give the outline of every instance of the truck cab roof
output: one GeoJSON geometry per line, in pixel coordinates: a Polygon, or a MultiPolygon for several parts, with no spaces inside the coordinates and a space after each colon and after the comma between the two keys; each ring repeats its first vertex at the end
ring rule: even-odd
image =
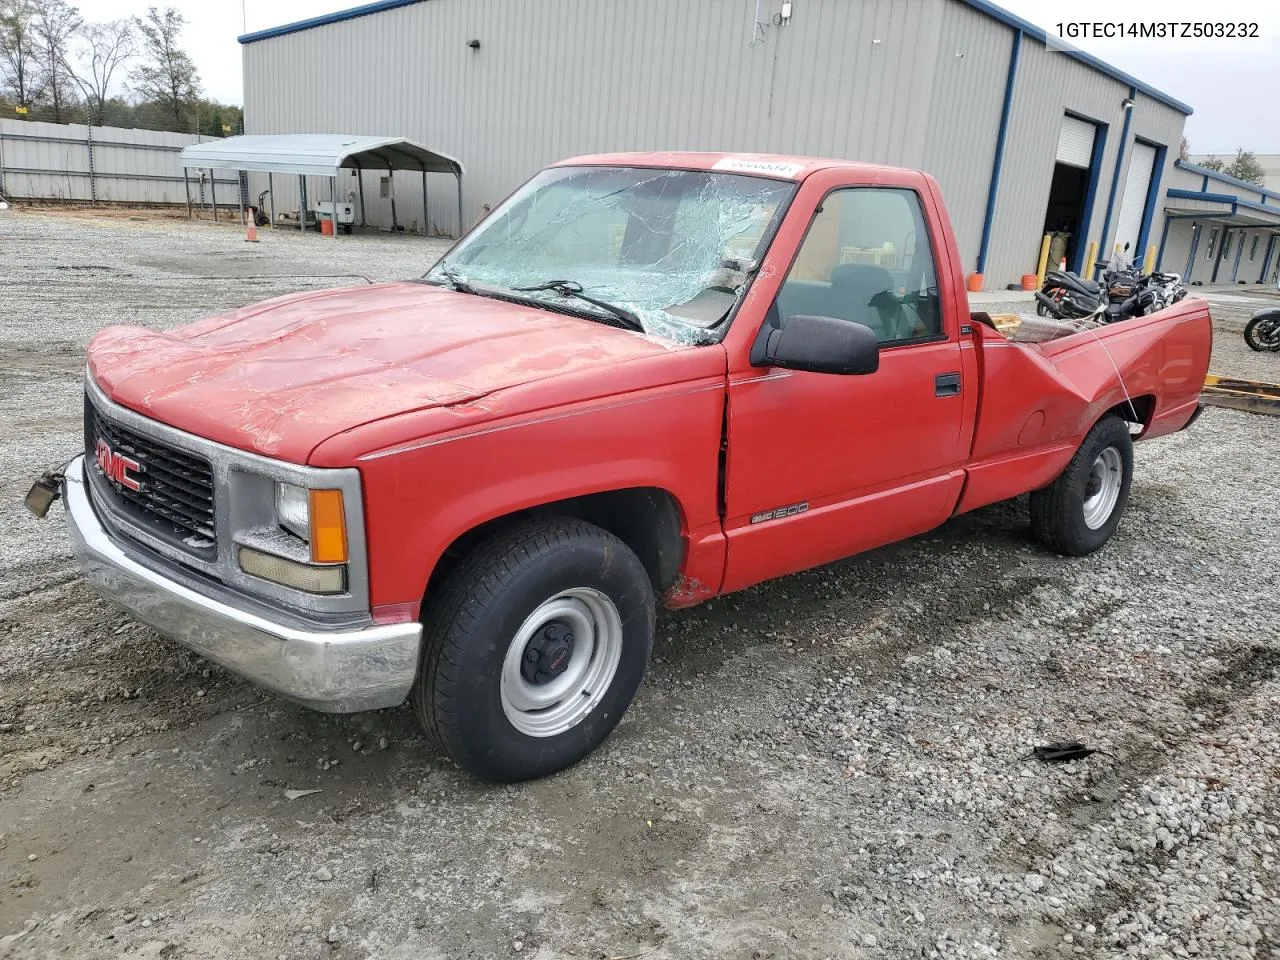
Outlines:
{"type": "Polygon", "coordinates": [[[712,171],[760,176],[799,182],[817,171],[838,168],[870,174],[891,173],[896,177],[919,175],[917,171],[904,168],[839,159],[785,154],[653,151],[592,154],[573,157],[560,161],[552,166],[623,166],[712,171]]]}

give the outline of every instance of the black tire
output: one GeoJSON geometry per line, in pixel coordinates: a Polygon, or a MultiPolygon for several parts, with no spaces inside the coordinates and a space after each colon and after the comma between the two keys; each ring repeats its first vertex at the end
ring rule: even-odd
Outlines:
{"type": "Polygon", "coordinates": [[[1049,549],[1069,556],[1084,556],[1102,547],[1114,533],[1126,508],[1133,474],[1133,447],[1128,425],[1116,416],[1107,416],[1093,426],[1065,470],[1050,487],[1032,492],[1030,501],[1032,530],[1037,539],[1049,549]],[[1101,485],[1094,474],[1095,464],[1104,464],[1112,458],[1107,449],[1118,453],[1120,475],[1119,486],[1114,504],[1101,524],[1092,528],[1086,520],[1086,502],[1101,485]]]}
{"type": "Polygon", "coordinates": [[[1280,311],[1267,310],[1252,318],[1248,323],[1244,331],[1244,340],[1252,350],[1260,352],[1273,351],[1280,351],[1280,311]]]}
{"type": "Polygon", "coordinates": [[[656,604],[649,577],[635,553],[615,536],[592,524],[567,517],[525,520],[498,533],[472,550],[425,601],[422,663],[411,700],[422,728],[455,762],[479,778],[496,782],[513,782],[547,776],[579,761],[606,739],[629,706],[643,678],[653,644],[656,604]],[[513,640],[532,613],[553,598],[575,589],[591,590],[606,596],[619,616],[621,651],[612,679],[590,711],[565,731],[546,736],[532,736],[514,726],[504,709],[503,670],[513,640]]]}

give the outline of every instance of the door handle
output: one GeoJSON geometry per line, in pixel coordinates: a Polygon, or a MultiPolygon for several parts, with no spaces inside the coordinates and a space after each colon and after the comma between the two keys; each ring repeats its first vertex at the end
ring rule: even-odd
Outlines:
{"type": "Polygon", "coordinates": [[[961,375],[957,372],[939,374],[935,375],[935,397],[943,397],[959,396],[961,390],[961,375]]]}

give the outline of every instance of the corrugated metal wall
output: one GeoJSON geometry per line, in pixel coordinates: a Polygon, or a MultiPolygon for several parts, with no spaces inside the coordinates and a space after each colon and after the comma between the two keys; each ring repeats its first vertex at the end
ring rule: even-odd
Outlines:
{"type": "MultiPolygon", "coordinates": [[[[0,119],[0,188],[8,197],[53,200],[186,204],[179,153],[183,147],[207,138],[172,132],[0,119]]],[[[225,174],[219,174],[219,201],[236,205],[235,179],[224,181],[225,174]]],[[[193,200],[198,198],[198,184],[192,183],[193,200]]]]}
{"type": "MultiPolygon", "coordinates": [[[[565,156],[599,151],[665,149],[793,152],[921,167],[937,176],[945,191],[967,270],[973,269],[980,238],[1012,39],[1012,28],[955,0],[802,0],[787,27],[773,24],[783,0],[526,0],[431,0],[244,45],[246,131],[253,133],[342,132],[409,136],[458,157],[464,162],[467,223],[542,166],[565,156]]],[[[1129,92],[1125,85],[1028,39],[1023,50],[988,273],[988,286],[1003,285],[1035,267],[1063,108],[1112,124],[1090,235],[1100,235],[1119,140],[1120,102],[1129,92]]],[[[1174,111],[1140,96],[1133,131],[1176,148],[1183,118],[1174,111]]],[[[405,173],[396,175],[395,190],[401,222],[421,216],[421,177],[405,173]]],[[[455,231],[454,197],[447,182],[430,184],[432,230],[455,231]]],[[[369,221],[389,225],[389,202],[379,199],[376,176],[365,184],[369,221]]],[[[296,187],[277,183],[277,209],[296,207],[296,187]]]]}
{"type": "MultiPolygon", "coordinates": [[[[939,19],[942,33],[929,112],[929,126],[923,168],[938,179],[950,213],[966,271],[974,270],[982,232],[1012,44],[1012,31],[962,3],[948,2],[939,19]]],[[[1020,134],[1010,129],[1007,140],[1011,146],[1020,134]]]]}
{"type": "MultiPolygon", "coordinates": [[[[1098,241],[1101,258],[1105,232],[1108,243],[1114,235],[1128,161],[1135,137],[1166,148],[1160,197],[1166,187],[1168,173],[1176,159],[1185,117],[1171,107],[1138,93],[1120,165],[1116,165],[1124,126],[1124,100],[1131,92],[1125,84],[1062,54],[1046,50],[1044,43],[1025,37],[1022,46],[1010,130],[994,223],[989,278],[1012,283],[1021,274],[1035,272],[1053,172],[1058,133],[1065,111],[1106,126],[1106,138],[1086,240],[1098,241]],[[1119,178],[1109,225],[1105,221],[1114,178],[1119,178]]],[[[1157,244],[1163,224],[1161,212],[1154,212],[1151,234],[1157,244]]]]}
{"type": "MultiPolygon", "coordinates": [[[[1186,219],[1176,219],[1170,222],[1163,255],[1159,265],[1161,270],[1182,274],[1184,283],[1190,283],[1192,279],[1200,279],[1186,270],[1188,258],[1193,241],[1194,231],[1193,221],[1186,219]]],[[[1202,235],[1201,243],[1205,242],[1202,235]]]]}

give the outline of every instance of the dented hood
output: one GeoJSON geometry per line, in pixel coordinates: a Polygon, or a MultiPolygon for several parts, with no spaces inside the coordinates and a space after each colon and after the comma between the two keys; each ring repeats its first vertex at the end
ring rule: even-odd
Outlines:
{"type": "Polygon", "coordinates": [[[299,294],[262,303],[165,333],[137,327],[108,327],[89,344],[89,375],[113,400],[142,414],[216,442],[302,464],[319,443],[340,432],[379,419],[416,410],[463,403],[509,387],[654,355],[678,347],[650,337],[588,320],[411,282],[299,294]]]}

